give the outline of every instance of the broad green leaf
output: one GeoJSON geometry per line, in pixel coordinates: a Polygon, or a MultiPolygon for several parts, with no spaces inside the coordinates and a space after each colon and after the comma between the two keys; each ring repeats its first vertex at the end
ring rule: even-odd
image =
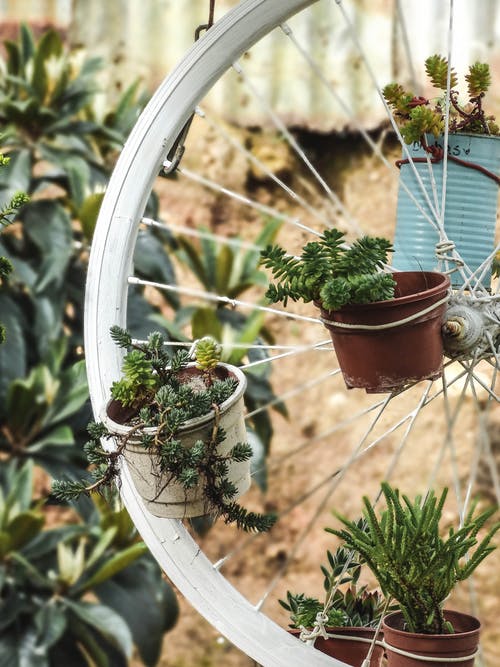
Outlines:
{"type": "Polygon", "coordinates": [[[47,579],[42,573],[19,552],[12,552],[10,555],[11,560],[14,561],[23,568],[26,573],[34,583],[38,584],[45,588],[52,586],[52,582],[47,579]]]}
{"type": "Polygon", "coordinates": [[[58,528],[43,531],[23,550],[23,554],[32,562],[49,556],[55,552],[58,543],[71,540],[88,534],[89,527],[86,525],[77,525],[68,525],[58,528]]]}
{"type": "Polygon", "coordinates": [[[216,280],[217,258],[216,254],[217,246],[216,242],[211,239],[201,237],[200,241],[201,249],[200,258],[204,265],[205,279],[205,286],[207,290],[212,291],[215,289],[216,280]]]}
{"type": "Polygon", "coordinates": [[[32,85],[35,94],[41,104],[45,99],[48,87],[47,64],[50,59],[53,60],[60,57],[62,52],[62,41],[58,33],[54,30],[48,30],[43,34],[38,43],[34,57],[33,68],[32,85]]]}
{"type": "MultiPolygon", "coordinates": [[[[101,516],[101,525],[102,531],[112,527],[116,531],[114,541],[115,546],[122,548],[129,545],[137,536],[137,532],[133,523],[125,507],[123,507],[117,511],[111,511],[108,504],[102,499],[100,500],[106,504],[106,509],[99,508],[101,516]]],[[[96,498],[94,501],[97,505],[100,499],[96,498]]]]}
{"type": "Polygon", "coordinates": [[[127,657],[131,657],[133,647],[131,634],[127,625],[121,616],[108,607],[101,605],[79,602],[75,602],[65,597],[64,602],[80,620],[96,629],[105,637],[120,649],[127,657]]]}
{"type": "Polygon", "coordinates": [[[30,152],[26,148],[9,154],[10,162],[0,170],[0,202],[10,201],[11,197],[17,192],[22,191],[29,192],[32,167],[32,160],[30,152]]]}
{"type": "Polygon", "coordinates": [[[218,295],[227,295],[232,285],[234,258],[233,250],[227,245],[222,245],[217,255],[217,260],[215,270],[215,288],[218,295]]]}
{"type": "Polygon", "coordinates": [[[171,587],[166,581],[162,580],[160,571],[156,564],[150,560],[142,559],[103,584],[96,589],[96,594],[103,603],[122,614],[130,629],[136,646],[144,663],[148,667],[154,667],[158,662],[165,632],[174,626],[178,617],[178,603],[174,592],[171,587]]]}
{"type": "Polygon", "coordinates": [[[59,390],[52,405],[47,413],[45,423],[51,423],[63,421],[77,412],[85,404],[89,396],[85,362],[86,361],[82,360],[77,362],[67,369],[59,376],[60,384],[59,390]]]}
{"type": "Polygon", "coordinates": [[[8,529],[11,541],[10,546],[10,550],[17,550],[21,549],[28,543],[38,535],[44,524],[44,518],[42,514],[32,511],[19,514],[10,522],[8,529]]]}
{"type": "Polygon", "coordinates": [[[86,561],[86,568],[89,569],[99,560],[111,543],[112,543],[117,531],[116,527],[111,527],[103,532],[97,543],[95,545],[86,561]]]}
{"type": "Polygon", "coordinates": [[[207,308],[198,308],[194,313],[191,320],[193,339],[201,338],[204,336],[209,335],[218,340],[222,340],[222,326],[220,321],[217,317],[216,313],[213,309],[207,308]]]}
{"type": "MultiPolygon", "coordinates": [[[[245,321],[244,321],[242,329],[238,331],[236,338],[236,342],[243,345],[248,343],[250,345],[256,342],[258,338],[265,321],[264,313],[260,311],[253,311],[245,321]]],[[[237,348],[233,349],[229,358],[229,363],[235,365],[239,365],[241,361],[247,352],[244,347],[241,349],[237,348]]]]}
{"type": "Polygon", "coordinates": [[[11,541],[10,534],[5,531],[0,531],[0,558],[3,559],[8,555],[11,550],[11,541]]]}
{"type": "MultiPolygon", "coordinates": [[[[177,240],[181,249],[177,254],[180,260],[184,262],[192,271],[202,285],[209,289],[214,286],[209,284],[209,277],[207,274],[206,267],[202,260],[202,256],[198,250],[187,238],[180,236],[177,240]]],[[[199,231],[203,231],[202,227],[199,231]]]]}
{"type": "Polygon", "coordinates": [[[47,447],[62,446],[66,446],[73,445],[75,441],[72,429],[66,425],[60,425],[42,436],[41,438],[35,440],[32,444],[28,445],[27,450],[30,454],[38,453],[47,447]]]}
{"type": "Polygon", "coordinates": [[[83,233],[88,243],[91,243],[95,227],[102,202],[105,193],[93,193],[85,198],[80,208],[78,216],[79,218],[83,233]]]}
{"type": "Polygon", "coordinates": [[[69,181],[69,193],[73,200],[77,210],[81,207],[84,201],[86,192],[89,186],[90,172],[87,161],[78,156],[70,156],[64,160],[63,165],[69,181]]]}
{"type": "Polygon", "coordinates": [[[16,505],[23,511],[28,509],[31,505],[31,501],[33,492],[33,471],[34,467],[31,461],[27,460],[22,467],[15,472],[10,484],[10,489],[5,501],[8,509],[16,505]]]}
{"type": "Polygon", "coordinates": [[[39,271],[39,279],[36,289],[38,293],[42,292],[47,286],[53,282],[57,285],[62,285],[65,279],[66,271],[73,249],[73,238],[70,218],[62,206],[53,200],[41,200],[32,203],[26,209],[24,217],[24,227],[27,234],[38,248],[43,258],[39,271]]]}
{"type": "Polygon", "coordinates": [[[45,603],[39,610],[34,617],[35,625],[37,629],[38,637],[38,645],[46,650],[58,642],[64,633],[67,627],[67,619],[66,614],[57,601],[53,599],[45,603]]]}
{"type": "MultiPolygon", "coordinates": [[[[139,232],[136,244],[134,258],[134,263],[136,274],[145,279],[170,285],[175,285],[176,281],[173,267],[169,257],[161,241],[149,230],[139,232]]],[[[179,305],[179,300],[175,292],[165,292],[165,296],[172,305],[177,308],[179,305]]]]}
{"type": "Polygon", "coordinates": [[[56,341],[62,334],[62,322],[64,310],[66,303],[66,291],[68,284],[55,285],[53,282],[43,293],[37,293],[33,299],[33,305],[35,313],[34,333],[36,337],[36,342],[38,350],[38,354],[40,358],[45,358],[56,341]]]}
{"type": "Polygon", "coordinates": [[[37,433],[33,429],[40,429],[43,415],[58,387],[57,381],[51,376],[47,366],[36,366],[26,379],[16,379],[9,387],[7,398],[8,424],[12,433],[19,437],[25,437],[29,432],[33,438],[37,433]]]}
{"type": "Polygon", "coordinates": [[[152,327],[151,328],[152,317],[156,314],[156,310],[146,301],[141,290],[135,286],[131,286],[128,295],[127,329],[132,332],[132,335],[137,338],[147,339],[152,327]]]}
{"type": "Polygon", "coordinates": [[[105,651],[98,641],[96,635],[97,634],[94,628],[90,627],[70,613],[69,618],[69,630],[76,644],[82,648],[86,659],[84,664],[88,665],[88,660],[90,659],[92,667],[112,667],[112,666],[105,651]]]}
{"type": "Polygon", "coordinates": [[[2,43],[6,53],[6,60],[7,72],[12,75],[18,75],[21,73],[22,65],[22,58],[20,50],[18,44],[10,40],[6,40],[2,43]]]}
{"type": "Polygon", "coordinates": [[[20,40],[22,59],[24,66],[33,56],[36,48],[34,40],[33,35],[30,29],[27,25],[23,23],[20,27],[20,40]]]}
{"type": "Polygon", "coordinates": [[[0,291],[0,305],[1,321],[6,329],[6,340],[0,347],[0,418],[5,415],[6,405],[6,397],[8,388],[12,381],[19,377],[24,377],[26,370],[26,343],[22,326],[23,320],[23,315],[18,305],[8,296],[0,291]]]}
{"type": "Polygon", "coordinates": [[[113,556],[92,576],[80,586],[78,588],[79,593],[90,590],[95,587],[114,576],[119,572],[127,567],[147,552],[147,548],[144,543],[139,542],[113,556]]]}
{"type": "MultiPolygon", "coordinates": [[[[255,245],[261,248],[264,248],[274,242],[279,231],[283,223],[278,220],[270,220],[263,228],[255,240],[255,245]]],[[[245,253],[245,258],[242,275],[247,275],[260,265],[260,252],[250,250],[245,253]]]]}

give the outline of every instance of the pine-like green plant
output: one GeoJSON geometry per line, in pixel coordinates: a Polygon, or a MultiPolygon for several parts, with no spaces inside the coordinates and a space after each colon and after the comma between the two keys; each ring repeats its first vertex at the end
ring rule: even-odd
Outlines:
{"type": "Polygon", "coordinates": [[[473,505],[458,529],[450,527],[447,537],[442,537],[440,522],[447,493],[445,488],[438,498],[432,490],[423,497],[418,495],[413,501],[390,486],[387,482],[382,482],[382,490],[387,507],[377,516],[368,498],[364,498],[364,515],[367,525],[361,529],[357,523],[337,514],[344,527],[340,530],[326,529],[342,539],[348,549],[354,550],[373,572],[386,598],[397,601],[409,632],[428,634],[442,634],[454,631],[443,614],[443,605],[455,584],[468,578],[485,557],[496,548],[491,543],[493,537],[500,527],[500,523],[495,523],[479,543],[478,534],[496,511],[495,506],[477,514],[473,505]]]}
{"type": "Polygon", "coordinates": [[[138,439],[150,455],[159,472],[159,483],[162,488],[177,481],[186,491],[202,482],[207,512],[222,517],[227,523],[236,523],[237,527],[247,531],[267,531],[273,524],[276,517],[247,511],[233,500],[238,491],[228,478],[229,465],[234,462],[248,461],[253,454],[249,443],[238,443],[226,454],[221,454],[219,446],[226,438],[225,430],[216,423],[206,441],[199,440],[189,449],[184,447],[179,437],[179,431],[186,421],[220,409],[220,405],[230,398],[237,388],[237,381],[232,377],[217,378],[215,371],[222,350],[211,340],[200,341],[196,348],[201,351],[201,374],[194,377],[182,373],[190,358],[185,349],[168,354],[162,336],[156,332],[151,334],[145,343],[135,343],[128,332],[118,327],[112,327],[111,334],[114,341],[121,347],[129,349],[123,360],[122,369],[123,377],[112,385],[112,397],[123,408],[128,408],[126,424],[132,427],[127,434],[119,436],[111,432],[101,423],[89,424],[90,441],[84,446],[91,469],[92,481],[56,481],[53,486],[53,494],[66,501],[91,492],[105,492],[118,480],[120,459],[131,438],[138,439]],[[102,448],[102,440],[113,438],[117,446],[112,452],[102,448]],[[204,371],[213,373],[209,378],[204,371]]]}
{"type": "MultiPolygon", "coordinates": [[[[359,587],[358,582],[361,571],[361,562],[357,554],[341,546],[335,552],[327,551],[327,565],[320,566],[324,577],[325,602],[321,602],[316,598],[307,596],[303,593],[293,594],[288,590],[286,600],[279,600],[280,605],[290,613],[291,628],[309,628],[314,627],[318,613],[327,615],[326,625],[330,627],[375,627],[386,607],[384,598],[378,590],[369,591],[366,585],[359,587]]],[[[358,525],[362,530],[364,522],[360,521],[358,525]]]]}
{"type": "Polygon", "coordinates": [[[345,246],[344,234],[336,229],[330,229],[323,232],[319,240],[306,244],[300,257],[289,256],[283,248],[277,245],[269,246],[261,253],[261,261],[265,267],[270,269],[277,283],[271,284],[265,295],[272,303],[281,302],[286,306],[289,298],[293,301],[318,302],[326,310],[337,310],[348,303],[361,304],[390,299],[394,296],[395,282],[391,274],[381,271],[388,260],[388,255],[392,250],[391,243],[383,238],[366,236],[354,241],[350,247],[345,246]]]}
{"type": "MultiPolygon", "coordinates": [[[[383,90],[384,97],[391,108],[398,123],[402,137],[407,145],[416,142],[426,145],[425,134],[431,134],[437,139],[444,131],[445,125],[444,114],[448,75],[448,62],[445,57],[435,54],[426,59],[425,67],[429,80],[441,93],[433,106],[429,99],[415,95],[396,83],[387,84],[383,90]]],[[[493,116],[486,114],[483,108],[483,99],[491,84],[491,72],[488,64],[476,62],[470,66],[466,76],[468,98],[466,103],[459,102],[458,79],[455,71],[451,67],[449,102],[450,107],[449,132],[463,132],[496,135],[500,135],[500,129],[493,116]]]]}

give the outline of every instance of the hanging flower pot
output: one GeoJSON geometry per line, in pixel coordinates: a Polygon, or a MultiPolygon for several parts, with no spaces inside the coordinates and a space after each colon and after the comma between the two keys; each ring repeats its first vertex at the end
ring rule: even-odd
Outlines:
{"type": "MultiPolygon", "coordinates": [[[[375,634],[375,630],[363,627],[328,627],[326,630],[328,634],[333,636],[326,639],[323,637],[317,637],[314,644],[316,649],[353,667],[363,667],[363,661],[367,658],[373,638],[375,634]]],[[[383,655],[383,647],[376,645],[373,650],[369,663],[370,667],[380,667],[383,655]]],[[[298,637],[302,631],[298,630],[291,630],[290,633],[298,637]]],[[[382,639],[382,634],[379,632],[379,639],[382,639]]]]}
{"type": "Polygon", "coordinates": [[[408,632],[403,629],[403,615],[399,612],[387,616],[383,622],[384,639],[386,644],[387,667],[434,667],[438,664],[451,664],[457,667],[474,667],[474,658],[479,644],[480,624],[478,618],[454,611],[444,611],[445,618],[453,625],[454,633],[448,634],[421,634],[408,632]],[[431,659],[439,658],[440,662],[431,659]],[[454,661],[448,663],[447,659],[454,661]]]}
{"type": "MultiPolygon", "coordinates": [[[[447,237],[455,243],[456,250],[471,271],[475,272],[494,249],[500,167],[500,136],[457,133],[449,135],[444,226],[447,237]]],[[[443,178],[443,154],[444,140],[442,136],[436,140],[430,135],[426,136],[430,149],[426,152],[419,141],[408,146],[413,165],[406,158],[399,162],[401,171],[397,207],[397,217],[394,248],[394,266],[402,270],[432,270],[437,266],[436,247],[440,237],[425,215],[436,221],[429,205],[429,200],[436,211],[440,210],[442,200],[443,178]],[[412,194],[412,198],[402,184],[406,186],[412,194]],[[415,169],[421,181],[421,185],[415,174],[415,169]],[[427,156],[432,164],[430,169],[427,156]]],[[[461,286],[464,282],[459,273],[454,273],[451,278],[454,286],[461,286]]],[[[489,286],[492,271],[487,270],[482,279],[483,284],[489,286]]]]}
{"type": "MultiPolygon", "coordinates": [[[[194,487],[186,489],[178,482],[171,480],[171,476],[160,471],[158,455],[144,448],[141,443],[143,434],[154,436],[157,431],[154,427],[146,427],[130,437],[123,451],[134,485],[149,511],[158,517],[179,519],[204,515],[210,510],[209,504],[204,494],[205,479],[201,479],[194,487]]],[[[218,419],[218,428],[224,429],[225,435],[224,441],[218,445],[217,453],[222,456],[227,455],[234,446],[247,440],[244,418],[244,404],[243,397],[246,386],[246,378],[239,368],[219,362],[216,371],[221,378],[231,376],[239,382],[233,395],[220,405],[218,419]]],[[[213,410],[203,416],[190,419],[183,423],[176,435],[184,448],[192,448],[198,441],[209,442],[217,418],[213,410]]],[[[112,400],[107,405],[101,418],[108,430],[123,439],[134,427],[126,424],[127,415],[117,401],[112,400]]],[[[227,480],[236,486],[237,492],[231,500],[235,500],[248,490],[250,483],[250,461],[228,461],[227,480]]],[[[196,382],[197,378],[201,378],[201,373],[193,362],[183,370],[183,379],[187,382],[196,382]]]]}
{"type": "Polygon", "coordinates": [[[379,393],[390,392],[411,383],[426,379],[437,379],[442,373],[443,348],[441,329],[450,282],[447,275],[435,272],[400,272],[392,275],[396,282],[395,298],[366,304],[349,304],[336,311],[321,310],[321,320],[330,333],[347,388],[363,388],[369,393],[379,393]]]}

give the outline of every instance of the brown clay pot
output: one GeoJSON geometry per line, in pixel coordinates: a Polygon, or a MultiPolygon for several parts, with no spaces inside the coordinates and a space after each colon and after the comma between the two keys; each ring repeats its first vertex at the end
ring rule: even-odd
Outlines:
{"type": "Polygon", "coordinates": [[[386,643],[387,667],[442,667],[473,667],[474,659],[473,655],[477,650],[479,642],[480,624],[478,618],[454,611],[445,611],[445,618],[452,623],[455,630],[454,634],[431,635],[412,633],[403,630],[403,617],[401,613],[397,612],[386,617],[383,622],[384,639],[386,643]],[[399,654],[390,647],[425,657],[454,658],[464,657],[463,662],[436,662],[429,660],[423,660],[399,654]]]}
{"type": "Polygon", "coordinates": [[[423,311],[445,297],[450,285],[449,276],[436,272],[400,272],[392,274],[397,284],[394,299],[359,305],[352,304],[335,311],[321,310],[322,321],[330,333],[347,388],[363,388],[369,393],[387,393],[424,379],[437,379],[442,373],[443,349],[441,330],[446,307],[445,303],[405,324],[390,328],[375,330],[365,330],[355,325],[382,325],[399,321],[423,311]],[[335,323],[354,325],[352,328],[342,328],[335,323]]]}
{"type": "MultiPolygon", "coordinates": [[[[314,647],[318,650],[345,663],[354,667],[361,667],[363,660],[367,657],[370,647],[370,643],[357,641],[353,638],[373,639],[375,630],[362,627],[331,627],[326,629],[328,633],[341,636],[343,638],[330,638],[326,639],[319,637],[315,640],[314,647]]],[[[380,667],[384,649],[380,646],[375,646],[370,662],[370,667],[380,667]]],[[[291,630],[290,633],[298,637],[300,634],[300,630],[291,630]]],[[[378,639],[382,639],[382,634],[380,631],[378,639]]]]}

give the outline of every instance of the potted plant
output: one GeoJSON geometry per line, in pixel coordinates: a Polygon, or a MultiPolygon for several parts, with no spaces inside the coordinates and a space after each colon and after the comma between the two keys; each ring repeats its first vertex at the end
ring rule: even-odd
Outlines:
{"type": "Polygon", "coordinates": [[[312,302],[320,308],[322,321],[330,333],[347,388],[363,388],[370,393],[394,391],[408,384],[427,378],[437,378],[441,375],[443,351],[441,327],[450,279],[446,275],[435,272],[407,272],[389,273],[385,268],[392,248],[390,242],[384,238],[366,236],[356,240],[348,247],[345,243],[344,234],[334,228],[323,232],[319,239],[305,245],[300,257],[289,256],[279,245],[268,246],[262,253],[262,263],[272,271],[277,284],[271,284],[265,294],[270,301],[287,304],[288,300],[312,302]]]}
{"type": "MultiPolygon", "coordinates": [[[[397,83],[388,84],[383,90],[383,94],[393,114],[405,143],[409,145],[398,164],[401,169],[397,209],[394,264],[404,270],[420,269],[429,270],[436,266],[436,244],[442,240],[436,225],[442,201],[445,136],[446,125],[445,114],[449,108],[445,211],[443,220],[446,236],[455,243],[460,256],[485,284],[489,284],[490,276],[487,267],[479,268],[494,249],[500,163],[500,130],[493,117],[484,111],[484,97],[491,84],[489,64],[477,62],[470,66],[465,77],[468,95],[466,101],[460,102],[457,88],[459,79],[452,67],[450,73],[450,91],[447,99],[448,61],[442,56],[434,55],[425,60],[425,67],[430,83],[440,91],[435,101],[416,95],[397,83]]],[[[454,284],[461,285],[464,281],[455,273],[454,284]]]]}
{"type": "Polygon", "coordinates": [[[220,362],[221,349],[211,338],[200,339],[195,348],[196,362],[190,362],[188,351],[180,350],[171,355],[166,350],[163,337],[157,332],[151,334],[146,343],[134,343],[129,333],[118,327],[112,327],[111,334],[117,345],[128,350],[123,360],[122,377],[111,385],[111,398],[103,409],[100,422],[89,425],[90,440],[86,447],[89,462],[94,465],[94,483],[63,481],[54,483],[53,491],[60,497],[67,499],[109,487],[119,478],[121,457],[127,462],[132,479],[148,510],[157,516],[169,518],[181,518],[212,514],[223,517],[227,523],[236,522],[238,527],[248,531],[265,531],[274,523],[275,517],[249,512],[235,502],[250,486],[249,462],[252,452],[247,440],[243,414],[243,395],[247,381],[240,369],[220,362]],[[102,440],[113,440],[115,447],[103,449],[102,440]]]}
{"type": "Polygon", "coordinates": [[[366,586],[357,586],[362,566],[356,554],[341,546],[334,553],[327,551],[328,566],[321,566],[324,577],[325,600],[321,603],[317,598],[309,597],[302,593],[293,594],[288,590],[286,601],[278,600],[282,607],[289,612],[291,633],[306,640],[314,638],[315,648],[354,667],[362,667],[364,661],[369,658],[369,667],[379,667],[383,653],[382,647],[376,644],[371,648],[382,614],[386,607],[385,600],[378,590],[369,591],[366,586]]]}
{"type": "Polygon", "coordinates": [[[400,610],[384,618],[383,631],[389,667],[422,667],[435,665],[437,657],[444,663],[447,659],[461,667],[472,667],[479,640],[480,621],[476,618],[459,612],[444,609],[445,601],[456,583],[469,577],[484,558],[496,548],[490,543],[500,524],[495,523],[479,543],[478,534],[497,510],[493,507],[479,513],[472,507],[457,529],[450,527],[447,537],[442,537],[440,520],[447,493],[446,488],[438,498],[433,491],[412,501],[384,481],[382,489],[387,507],[377,516],[368,498],[364,497],[364,516],[367,524],[362,531],[357,522],[338,516],[344,527],[340,530],[326,529],[342,539],[348,549],[354,550],[373,572],[386,598],[397,602],[400,610]]]}

